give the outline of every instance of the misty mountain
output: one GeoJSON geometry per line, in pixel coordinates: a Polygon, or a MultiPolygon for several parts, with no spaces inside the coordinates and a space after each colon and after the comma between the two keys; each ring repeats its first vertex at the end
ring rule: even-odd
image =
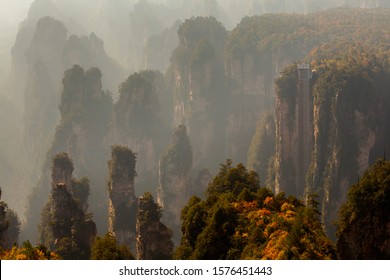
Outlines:
{"type": "MultiPolygon", "coordinates": [[[[113,241],[114,251],[139,258],[230,259],[253,258],[312,259],[351,258],[350,251],[364,258],[383,258],[383,254],[356,243],[356,232],[364,231],[368,245],[371,228],[385,229],[387,210],[375,212],[374,226],[364,228],[363,220],[369,217],[359,186],[371,187],[370,182],[358,181],[381,156],[386,157],[390,135],[387,131],[390,109],[389,16],[388,1],[281,1],[257,0],[241,2],[233,0],[167,1],[91,1],[35,0],[21,20],[18,28],[14,27],[13,42],[7,34],[0,55],[8,61],[0,70],[4,75],[0,80],[0,184],[4,193],[4,212],[15,208],[14,221],[22,220],[21,239],[39,242],[63,258],[90,258],[95,236],[106,236],[94,245],[113,241]],[[72,163],[72,172],[56,168],[54,163],[58,157],[72,163]],[[352,211],[355,216],[349,221],[344,214],[352,211]],[[164,244],[157,245],[159,237],[164,244]]],[[[381,244],[377,249],[387,253],[386,234],[374,232],[381,244]]],[[[6,236],[18,227],[8,228],[5,213],[0,236],[6,236]]],[[[374,210],[387,199],[386,195],[368,201],[374,210]]],[[[380,181],[386,172],[378,168],[373,171],[380,181]]],[[[380,196],[374,190],[368,196],[380,196]]]]}

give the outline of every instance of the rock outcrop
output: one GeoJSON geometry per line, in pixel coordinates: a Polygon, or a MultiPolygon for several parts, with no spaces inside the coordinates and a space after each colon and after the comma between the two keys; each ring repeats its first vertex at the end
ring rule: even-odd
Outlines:
{"type": "Polygon", "coordinates": [[[171,65],[168,72],[169,88],[174,94],[174,116],[173,121],[174,127],[184,123],[188,128],[189,134],[194,150],[194,166],[201,168],[208,167],[213,167],[215,162],[222,162],[225,158],[225,130],[226,110],[230,105],[222,106],[229,98],[224,68],[224,45],[228,35],[222,24],[212,17],[197,17],[186,20],[178,29],[179,44],[172,54],[171,65]]]}
{"type": "Polygon", "coordinates": [[[108,163],[109,169],[109,180],[108,184],[109,202],[109,206],[108,231],[112,233],[118,242],[127,246],[130,250],[135,251],[136,229],[136,219],[138,199],[135,195],[134,183],[134,179],[136,175],[135,167],[136,163],[136,157],[134,153],[126,147],[122,146],[112,146],[111,157],[108,163]]]}
{"type": "Polygon", "coordinates": [[[42,166],[45,153],[50,145],[50,140],[59,117],[57,106],[59,100],[58,91],[62,73],[61,56],[67,36],[67,30],[61,22],[51,17],[46,16],[36,21],[30,21],[21,29],[12,52],[13,65],[17,95],[22,97],[23,103],[23,141],[25,149],[26,161],[35,163],[27,169],[28,173],[28,180],[36,181],[38,177],[39,168],[42,166]]]}
{"type": "Polygon", "coordinates": [[[62,69],[69,69],[75,64],[79,65],[83,68],[88,69],[94,67],[98,67],[103,74],[101,82],[104,89],[107,89],[116,94],[118,84],[125,78],[125,72],[119,64],[107,55],[103,40],[97,37],[95,33],[92,33],[88,36],[83,36],[71,35],[64,44],[61,59],[62,65],[62,69]]]}
{"type": "Polygon", "coordinates": [[[193,194],[191,191],[191,184],[192,148],[188,136],[186,127],[184,125],[180,125],[173,134],[170,146],[161,157],[159,167],[159,172],[160,176],[159,181],[157,201],[164,211],[163,221],[173,232],[174,241],[179,243],[180,227],[180,217],[181,211],[188,199],[193,194]]]}
{"type": "Polygon", "coordinates": [[[276,132],[274,115],[271,113],[265,113],[259,120],[256,129],[255,133],[252,139],[251,144],[248,151],[247,160],[247,165],[249,170],[253,170],[259,175],[260,179],[260,185],[263,186],[268,185],[272,185],[272,182],[268,182],[269,176],[269,165],[272,165],[273,163],[275,152],[275,132],[276,132]]]}
{"type": "Polygon", "coordinates": [[[388,143],[384,142],[388,135],[383,129],[386,122],[383,118],[387,113],[382,109],[389,104],[383,87],[388,83],[385,78],[388,74],[378,65],[376,71],[367,70],[356,61],[348,65],[327,63],[319,65],[310,82],[307,102],[302,106],[299,70],[296,65],[287,68],[277,82],[276,128],[275,191],[290,193],[302,198],[309,193],[317,193],[322,207],[323,222],[329,234],[334,238],[335,232],[333,224],[340,206],[350,185],[357,180],[363,170],[368,167],[370,163],[384,151],[379,148],[388,149],[388,143]],[[354,66],[356,71],[350,71],[354,66]]]}
{"type": "Polygon", "coordinates": [[[108,138],[110,143],[115,145],[120,144],[131,148],[137,155],[137,176],[136,180],[137,186],[141,193],[147,191],[155,191],[152,186],[156,186],[158,182],[158,158],[170,135],[166,133],[170,117],[166,114],[170,111],[169,100],[169,96],[166,96],[163,76],[160,72],[148,70],[133,74],[119,86],[119,100],[115,103],[114,108],[113,117],[108,138]]]}
{"type": "Polygon", "coordinates": [[[54,250],[65,259],[88,259],[90,255],[90,247],[97,233],[95,224],[88,213],[82,208],[84,208],[79,199],[73,195],[74,191],[72,183],[72,174],[74,166],[72,161],[67,153],[62,153],[55,156],[53,160],[52,173],[52,188],[49,199],[42,212],[40,228],[40,242],[52,250],[54,250]]]}
{"type": "MultiPolygon", "coordinates": [[[[86,71],[78,65],[74,65],[72,68],[65,71],[63,81],[63,89],[59,108],[61,115],[61,119],[56,129],[55,135],[43,166],[42,175],[30,198],[29,212],[27,214],[27,228],[31,235],[39,220],[38,214],[45,203],[42,198],[46,194],[48,195],[50,191],[49,187],[51,178],[49,172],[51,160],[56,154],[63,152],[67,153],[73,158],[75,169],[78,173],[88,177],[93,187],[91,194],[91,207],[96,219],[99,231],[103,232],[107,227],[107,194],[105,190],[106,171],[106,167],[105,163],[108,156],[108,149],[104,143],[104,139],[108,132],[108,125],[111,118],[112,108],[112,100],[108,94],[101,89],[101,71],[97,68],[92,68],[86,71]]],[[[70,186],[71,177],[67,176],[66,180],[58,183],[64,183],[72,194],[70,186]]],[[[61,178],[62,174],[58,174],[58,178],[61,178]]]]}
{"type": "Polygon", "coordinates": [[[136,248],[137,260],[157,260],[172,259],[174,245],[171,239],[173,233],[160,221],[161,217],[161,209],[154,201],[153,197],[150,193],[146,193],[139,198],[138,204],[136,228],[137,235],[136,248]]]}
{"type": "Polygon", "coordinates": [[[276,166],[275,193],[283,191],[298,197],[302,196],[304,188],[306,184],[305,177],[310,164],[313,147],[314,128],[313,127],[313,95],[311,91],[311,83],[312,73],[309,65],[303,64],[301,65],[293,65],[284,72],[277,82],[277,98],[276,113],[277,111],[276,137],[278,140],[276,144],[276,166]],[[285,87],[289,87],[289,92],[282,92],[285,87]],[[292,102],[288,105],[285,103],[292,102]]]}

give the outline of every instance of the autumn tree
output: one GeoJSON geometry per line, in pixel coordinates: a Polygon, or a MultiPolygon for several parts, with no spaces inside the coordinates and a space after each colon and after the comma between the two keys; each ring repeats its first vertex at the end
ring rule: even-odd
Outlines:
{"type": "Polygon", "coordinates": [[[220,170],[209,186],[206,201],[196,197],[192,197],[182,211],[182,236],[181,243],[174,254],[177,259],[332,259],[336,258],[335,248],[324,232],[315,202],[305,206],[303,202],[292,196],[286,197],[284,193],[274,195],[269,189],[260,187],[258,175],[253,171],[248,171],[241,163],[234,167],[229,159],[225,164],[221,164],[220,170]]]}

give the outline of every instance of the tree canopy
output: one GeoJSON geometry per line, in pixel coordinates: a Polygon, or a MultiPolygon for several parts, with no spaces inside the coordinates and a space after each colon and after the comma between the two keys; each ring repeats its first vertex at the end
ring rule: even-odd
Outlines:
{"type": "Polygon", "coordinates": [[[248,171],[241,163],[234,167],[229,159],[225,164],[222,164],[219,172],[209,186],[206,201],[196,197],[192,197],[182,211],[182,241],[175,253],[175,257],[179,259],[332,259],[336,258],[336,250],[332,243],[326,236],[319,218],[316,202],[306,206],[296,198],[291,196],[287,197],[282,193],[275,195],[268,189],[260,187],[258,175],[253,171],[248,171]]]}

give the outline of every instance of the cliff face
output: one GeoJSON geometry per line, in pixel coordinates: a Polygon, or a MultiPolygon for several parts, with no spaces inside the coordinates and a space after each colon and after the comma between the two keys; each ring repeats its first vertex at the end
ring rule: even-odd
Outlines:
{"type": "Polygon", "coordinates": [[[124,71],[120,65],[107,55],[104,45],[104,42],[93,33],[88,36],[80,36],[74,35],[70,36],[64,44],[61,59],[62,65],[62,69],[67,69],[76,64],[86,69],[93,67],[99,68],[103,74],[102,79],[102,84],[103,88],[108,89],[116,94],[117,86],[125,77],[124,71]]]}
{"type": "Polygon", "coordinates": [[[168,96],[166,96],[163,76],[160,72],[154,71],[143,71],[139,73],[135,73],[120,85],[119,91],[120,95],[119,99],[114,106],[113,118],[110,130],[109,141],[113,144],[120,144],[130,147],[137,155],[138,162],[137,167],[137,188],[142,191],[153,191],[152,187],[158,183],[158,157],[166,142],[167,136],[166,129],[169,117],[166,113],[168,110],[169,105],[167,104],[168,96]]]}
{"type": "Polygon", "coordinates": [[[189,141],[186,127],[184,125],[180,125],[175,131],[172,137],[171,143],[166,152],[161,157],[159,169],[159,181],[157,201],[164,211],[163,221],[172,229],[175,242],[179,242],[180,230],[180,214],[183,207],[192,193],[190,188],[191,184],[192,151],[192,149],[189,141]]]}
{"type": "Polygon", "coordinates": [[[138,260],[149,260],[172,259],[174,245],[171,240],[172,234],[171,230],[166,227],[160,220],[161,216],[161,211],[158,205],[154,201],[152,196],[150,193],[146,193],[139,198],[137,213],[136,232],[137,232],[136,251],[138,260]]]}
{"type": "Polygon", "coordinates": [[[125,244],[129,249],[134,251],[135,247],[136,220],[137,206],[138,201],[135,195],[134,184],[134,179],[136,175],[135,166],[136,159],[134,153],[126,147],[120,146],[112,146],[111,160],[108,162],[110,175],[108,184],[109,200],[109,208],[108,231],[113,233],[117,241],[122,244],[125,244]]]}
{"type": "Polygon", "coordinates": [[[86,250],[83,254],[84,257],[88,257],[90,246],[96,234],[96,224],[86,216],[74,199],[74,198],[68,191],[65,185],[59,184],[53,188],[51,195],[51,206],[49,210],[53,217],[51,226],[53,239],[55,244],[54,246],[54,250],[61,245],[61,239],[68,238],[75,241],[80,250],[86,250]]]}
{"type": "Polygon", "coordinates": [[[276,132],[274,115],[270,113],[266,113],[259,119],[254,136],[253,137],[248,151],[247,162],[248,169],[256,171],[260,178],[260,185],[264,186],[268,184],[272,185],[272,183],[268,181],[269,165],[274,164],[275,146],[275,130],[276,132]]]}
{"type": "Polygon", "coordinates": [[[61,120],[57,128],[50,152],[51,155],[63,151],[68,152],[74,159],[76,169],[79,173],[90,178],[92,189],[91,203],[94,214],[99,223],[98,224],[99,231],[103,231],[106,227],[107,215],[107,204],[103,202],[107,200],[107,194],[105,191],[106,167],[105,163],[108,156],[108,149],[104,143],[104,139],[108,133],[108,126],[111,118],[112,110],[112,101],[109,95],[102,90],[101,75],[100,69],[92,68],[86,71],[82,68],[76,65],[65,72],[63,83],[63,91],[60,104],[61,120]]]}
{"type": "Polygon", "coordinates": [[[281,75],[277,82],[277,101],[276,110],[277,122],[276,126],[277,130],[276,137],[277,141],[276,146],[276,165],[275,192],[285,191],[299,197],[302,196],[302,189],[306,185],[305,176],[311,162],[311,155],[313,148],[313,99],[311,89],[312,72],[308,64],[290,66],[281,75]]]}
{"type": "Polygon", "coordinates": [[[170,86],[174,96],[174,127],[184,123],[188,128],[190,137],[194,150],[194,165],[199,167],[212,166],[214,162],[223,161],[225,156],[225,116],[226,108],[221,104],[229,98],[226,88],[226,80],[224,72],[224,62],[223,51],[227,33],[224,27],[212,17],[198,17],[185,21],[178,29],[179,44],[173,53],[169,73],[170,86]]]}
{"type": "Polygon", "coordinates": [[[265,16],[259,17],[245,17],[237,27],[233,29],[226,43],[225,60],[225,69],[230,81],[231,101],[232,109],[228,116],[227,133],[228,144],[227,145],[228,157],[241,161],[246,161],[243,157],[247,152],[256,129],[256,125],[260,116],[270,110],[274,106],[273,83],[281,69],[293,61],[305,56],[304,49],[309,48],[309,44],[304,46],[298,39],[299,34],[291,35],[289,39],[285,32],[295,27],[304,25],[300,18],[296,16],[283,17],[273,16],[265,16]],[[294,42],[287,43],[290,39],[294,42]]]}
{"type": "Polygon", "coordinates": [[[65,250],[70,250],[66,253],[71,255],[63,255],[64,258],[79,259],[85,259],[89,258],[90,252],[90,247],[93,240],[96,235],[96,226],[87,213],[78,197],[73,195],[75,191],[72,184],[73,162],[65,152],[54,156],[52,170],[52,188],[49,199],[42,212],[40,228],[40,241],[52,250],[57,250],[60,256],[64,247],[71,246],[65,250]]]}
{"type": "Polygon", "coordinates": [[[334,237],[333,221],[351,183],[357,180],[361,173],[381,152],[378,147],[386,149],[387,145],[383,141],[387,136],[383,132],[383,120],[384,112],[381,104],[387,104],[382,91],[386,81],[383,70],[368,72],[358,64],[346,66],[334,63],[324,66],[320,65],[310,81],[308,98],[305,106],[301,106],[301,97],[303,93],[300,83],[299,70],[296,65],[286,69],[277,82],[277,91],[278,95],[276,108],[277,130],[275,170],[276,174],[275,192],[283,191],[302,197],[306,194],[313,192],[318,194],[322,208],[323,221],[330,235],[334,237]],[[355,72],[349,72],[349,67],[355,68],[355,72]],[[307,118],[302,117],[306,114],[307,118]]]}
{"type": "Polygon", "coordinates": [[[47,16],[37,20],[29,20],[25,22],[17,37],[16,43],[12,50],[12,57],[15,82],[16,95],[22,100],[23,116],[23,138],[27,162],[34,162],[34,165],[27,168],[30,174],[28,180],[36,181],[38,171],[43,162],[42,159],[50,144],[49,142],[59,115],[58,116],[57,106],[59,98],[56,93],[60,85],[60,79],[62,74],[61,59],[61,55],[67,34],[67,30],[61,22],[53,18],[47,16]]]}
{"type": "MultiPolygon", "coordinates": [[[[107,158],[108,152],[106,147],[103,143],[104,139],[108,132],[108,124],[111,117],[112,107],[112,99],[101,89],[101,74],[100,70],[96,68],[92,68],[84,72],[84,69],[76,65],[65,72],[63,80],[63,89],[61,97],[60,106],[61,119],[57,127],[54,137],[41,173],[41,178],[33,192],[29,202],[29,210],[27,219],[28,223],[26,229],[32,234],[39,219],[38,214],[45,202],[42,200],[43,194],[49,194],[50,178],[49,171],[52,157],[61,152],[66,152],[74,158],[74,165],[78,173],[88,177],[92,186],[92,210],[97,220],[99,230],[103,231],[107,226],[105,222],[107,221],[107,204],[103,202],[107,200],[107,194],[105,191],[106,168],[105,163],[107,158]]],[[[60,180],[58,183],[65,183],[72,195],[70,187],[71,176],[64,174],[60,174],[58,170],[52,170],[54,177],[53,182],[57,183],[55,180],[60,180]]]]}

